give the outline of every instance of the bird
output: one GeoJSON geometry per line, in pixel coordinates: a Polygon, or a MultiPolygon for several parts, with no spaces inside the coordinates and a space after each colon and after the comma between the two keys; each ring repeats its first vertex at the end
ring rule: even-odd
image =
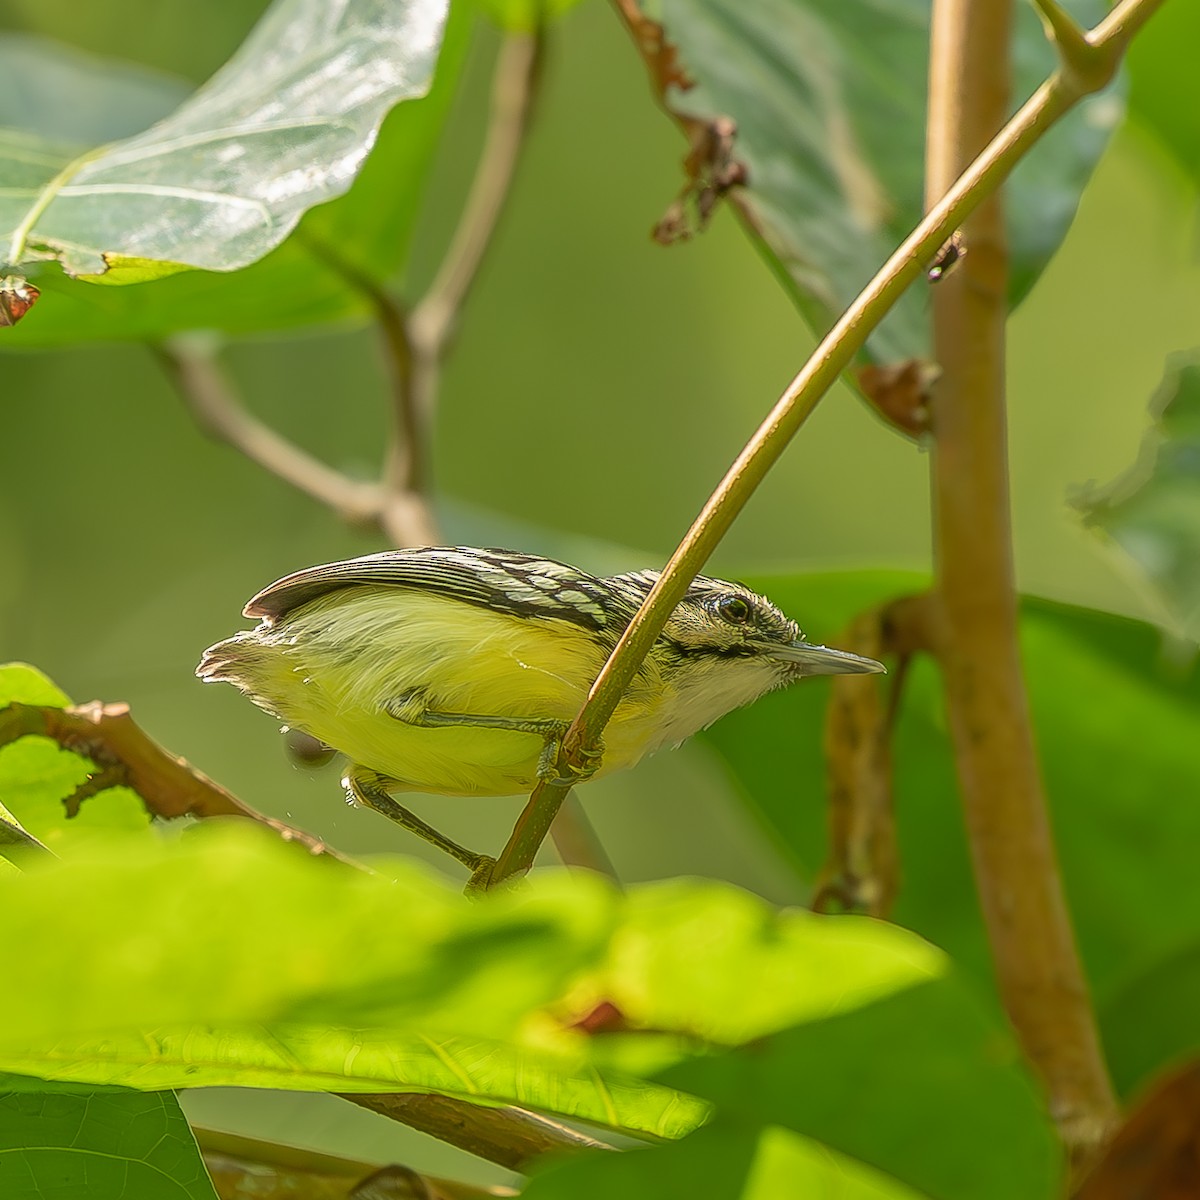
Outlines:
{"type": "MultiPolygon", "coordinates": [[[[350,802],[375,808],[477,871],[485,859],[446,838],[391,798],[397,793],[417,792],[449,796],[507,796],[526,792],[552,774],[561,740],[625,628],[660,575],[653,569],[600,577],[560,561],[502,549],[455,546],[392,550],[300,570],[273,582],[248,601],[242,614],[260,623],[206,649],[195,673],[205,682],[228,682],[277,719],[343,754],[349,764],[342,781],[350,802]]],[[[852,653],[807,642],[798,626],[765,597],[738,583],[698,575],[687,590],[617,705],[586,775],[593,779],[636,765],[646,754],[680,743],[729,712],[808,675],[882,673],[884,664],[852,653]]]]}

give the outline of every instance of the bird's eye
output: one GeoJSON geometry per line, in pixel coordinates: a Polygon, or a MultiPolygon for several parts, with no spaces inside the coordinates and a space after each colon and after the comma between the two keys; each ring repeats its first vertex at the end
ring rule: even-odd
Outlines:
{"type": "Polygon", "coordinates": [[[717,611],[722,618],[732,624],[738,625],[745,624],[751,616],[751,606],[744,598],[734,595],[721,598],[717,604],[717,611]]]}

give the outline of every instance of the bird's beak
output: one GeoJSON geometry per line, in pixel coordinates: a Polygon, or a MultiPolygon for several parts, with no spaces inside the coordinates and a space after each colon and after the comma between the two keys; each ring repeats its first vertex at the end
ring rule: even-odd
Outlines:
{"type": "Polygon", "coordinates": [[[800,667],[804,675],[825,675],[850,674],[886,673],[886,666],[875,660],[833,648],[798,641],[785,646],[776,645],[763,647],[771,657],[794,664],[800,667]]]}

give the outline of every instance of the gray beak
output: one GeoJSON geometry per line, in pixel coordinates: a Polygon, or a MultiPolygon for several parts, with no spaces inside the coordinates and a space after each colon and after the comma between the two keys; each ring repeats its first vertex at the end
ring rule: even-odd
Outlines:
{"type": "Polygon", "coordinates": [[[821,675],[886,673],[886,666],[875,660],[833,648],[798,641],[787,645],[771,645],[760,643],[764,652],[776,659],[798,665],[803,675],[821,675]]]}

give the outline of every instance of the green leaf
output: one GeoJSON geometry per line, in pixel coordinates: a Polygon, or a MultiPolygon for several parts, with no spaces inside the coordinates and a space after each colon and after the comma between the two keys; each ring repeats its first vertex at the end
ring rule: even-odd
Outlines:
{"type": "MultiPolygon", "coordinates": [[[[826,330],[921,217],[930,0],[766,0],[749,6],[740,0],[661,0],[667,39],[679,48],[682,67],[697,86],[667,97],[675,111],[704,118],[733,117],[738,127],[732,155],[748,169],[743,199],[807,318],[817,330],[826,330]]],[[[1083,187],[1120,112],[1109,94],[1085,102],[1035,148],[1014,175],[1010,188],[1011,303],[1015,305],[1027,292],[1066,233],[1083,187]]],[[[871,356],[886,363],[928,355],[928,300],[919,289],[911,289],[868,343],[871,356]]],[[[1021,102],[1054,70],[1055,58],[1031,5],[1018,5],[1014,99],[1021,102]]],[[[1097,21],[1105,8],[1093,0],[1066,4],[1080,20],[1097,21]]]]}
{"type": "Polygon", "coordinates": [[[0,995],[0,1046],[12,1053],[43,1039],[83,1038],[127,1030],[259,1022],[303,1025],[308,1021],[436,1034],[495,1036],[509,1033],[525,1013],[557,997],[570,975],[597,957],[614,919],[613,896],[598,883],[553,877],[534,889],[473,905],[425,872],[404,864],[393,879],[319,861],[246,822],[210,823],[164,846],[151,839],[121,839],[103,855],[60,862],[2,882],[7,954],[22,965],[23,985],[0,995]],[[88,962],[85,984],[78,962],[88,962]]]}
{"type": "Polygon", "coordinates": [[[698,1131],[677,1144],[651,1149],[639,1149],[620,1155],[590,1155],[539,1169],[521,1196],[526,1200],[606,1200],[619,1195],[625,1200],[780,1200],[786,1196],[830,1200],[922,1200],[921,1196],[903,1184],[822,1145],[778,1127],[757,1128],[720,1122],[698,1131]]]}
{"type": "Polygon", "coordinates": [[[947,977],[911,988],[854,1011],[780,1033],[742,1051],[683,1063],[662,1076],[667,1083],[713,1100],[720,1114],[758,1123],[782,1125],[885,1172],[937,1200],[1052,1200],[1061,1185],[1060,1154],[1054,1131],[1009,1034],[990,1017],[957,978],[947,977]]]}
{"type": "Polygon", "coordinates": [[[214,1191],[189,1128],[173,1094],[158,1092],[67,1090],[59,1088],[52,1091],[0,1091],[0,1195],[13,1200],[22,1197],[86,1197],[90,1200],[216,1200],[214,1191]]]}
{"type": "Polygon", "coordinates": [[[1200,1049],[1200,945],[1195,940],[1147,967],[1115,989],[1105,999],[1098,1010],[1109,1066],[1117,1089],[1126,1098],[1143,1086],[1167,1064],[1196,1054],[1200,1049]]]}
{"type": "MultiPolygon", "coordinates": [[[[1194,849],[1200,842],[1200,807],[1183,799],[1195,793],[1198,762],[1195,733],[1200,715],[1200,671],[1164,660],[1160,634],[1152,626],[1080,608],[1026,599],[1021,612],[1022,655],[1068,900],[1089,977],[1101,998],[1140,965],[1148,965],[1195,937],[1194,849]]],[[[991,979],[991,966],[962,826],[961,807],[937,675],[930,662],[918,660],[907,674],[895,744],[896,792],[902,880],[894,919],[924,935],[979,977],[991,979]]],[[[826,808],[821,740],[827,684],[810,679],[724,719],[703,736],[722,756],[749,805],[802,878],[811,881],[824,856],[826,808]]],[[[813,639],[837,644],[839,627],[859,611],[927,586],[921,576],[868,572],[749,580],[798,620],[813,639]]]]}
{"type": "Polygon", "coordinates": [[[1112,545],[1148,585],[1165,624],[1174,634],[1200,640],[1200,359],[1195,351],[1169,361],[1163,382],[1149,407],[1154,424],[1144,440],[1138,461],[1127,473],[1107,486],[1083,490],[1074,503],[1084,514],[1085,524],[1112,545]]]}
{"type": "Polygon", "coordinates": [[[377,1092],[434,1092],[484,1104],[509,1103],[629,1133],[672,1139],[686,1135],[706,1121],[710,1108],[705,1102],[608,1067],[601,1072],[578,1055],[567,1057],[516,1042],[474,1037],[457,1038],[413,1033],[406,1020],[376,1028],[328,1024],[314,1017],[309,1023],[275,1022],[247,1025],[161,1027],[91,1039],[64,1037],[30,1051],[0,1046],[0,1067],[6,1071],[68,1082],[159,1088],[234,1086],[298,1091],[377,1092]]]}
{"type": "Polygon", "coordinates": [[[57,863],[0,885],[6,920],[6,952],[21,968],[22,988],[0,992],[0,1070],[50,1079],[148,1088],[229,1085],[346,1091],[433,1090],[485,1102],[508,1102],[658,1137],[680,1138],[706,1120],[707,1105],[645,1076],[719,1042],[733,1043],[853,1008],[934,977],[945,967],[940,954],[907,932],[863,919],[772,912],[763,902],[724,885],[680,882],[636,889],[623,899],[589,876],[540,875],[519,891],[471,903],[406,865],[391,879],[312,859],[256,829],[202,827],[176,842],[122,841],[104,856],[57,863]],[[602,1002],[615,1007],[629,1032],[617,1037],[587,1036],[577,1025],[602,1002]]]}
{"type": "MultiPolygon", "coordinates": [[[[7,256],[13,265],[46,252],[72,274],[102,274],[107,253],[230,272],[262,258],[287,237],[307,209],[346,192],[372,145],[384,116],[398,101],[422,95],[431,81],[446,10],[445,0],[415,0],[384,6],[361,0],[331,6],[321,0],[276,0],[233,58],[203,87],[149,130],[119,142],[98,146],[81,141],[71,150],[45,139],[2,143],[9,156],[0,168],[12,181],[0,199],[0,236],[11,242],[7,256]]],[[[21,88],[20,73],[8,86],[21,88]]]]}
{"type": "Polygon", "coordinates": [[[424,185],[460,72],[473,19],[468,6],[455,5],[448,20],[434,84],[427,96],[396,106],[386,119],[369,157],[347,194],[308,212],[293,235],[263,259],[233,274],[189,270],[146,286],[99,288],[68,278],[53,266],[30,272],[44,294],[34,318],[6,332],[11,346],[47,346],[103,339],[155,340],[192,328],[240,335],[371,316],[373,310],[360,285],[347,275],[347,267],[377,285],[392,278],[404,263],[424,185]]]}
{"type": "Polygon", "coordinates": [[[1133,41],[1128,53],[1130,125],[1143,134],[1155,138],[1194,184],[1200,185],[1200,108],[1191,101],[1195,88],[1195,46],[1200,43],[1200,11],[1195,4],[1169,4],[1163,6],[1133,41]]]}
{"type": "MultiPolygon", "coordinates": [[[[947,967],[941,952],[906,931],[862,917],[822,917],[803,910],[777,911],[755,896],[721,885],[693,879],[644,885],[630,893],[604,965],[587,982],[576,986],[576,1005],[612,1003],[627,1021],[642,1029],[667,1030],[705,1044],[738,1045],[801,1022],[811,1021],[872,1002],[877,998],[938,976],[947,967]]],[[[648,1037],[640,1032],[627,1045],[619,1039],[601,1039],[606,1045],[645,1054],[648,1037]]]]}
{"type": "MultiPolygon", "coordinates": [[[[56,854],[72,854],[95,838],[105,838],[119,832],[148,832],[149,819],[139,798],[127,788],[111,788],[82,806],[77,817],[68,819],[62,801],[87,779],[94,766],[91,762],[43,737],[25,737],[0,747],[0,804],[26,830],[56,854]]],[[[59,708],[70,705],[68,697],[40,672],[24,663],[0,664],[0,710],[12,702],[59,708]]]]}

